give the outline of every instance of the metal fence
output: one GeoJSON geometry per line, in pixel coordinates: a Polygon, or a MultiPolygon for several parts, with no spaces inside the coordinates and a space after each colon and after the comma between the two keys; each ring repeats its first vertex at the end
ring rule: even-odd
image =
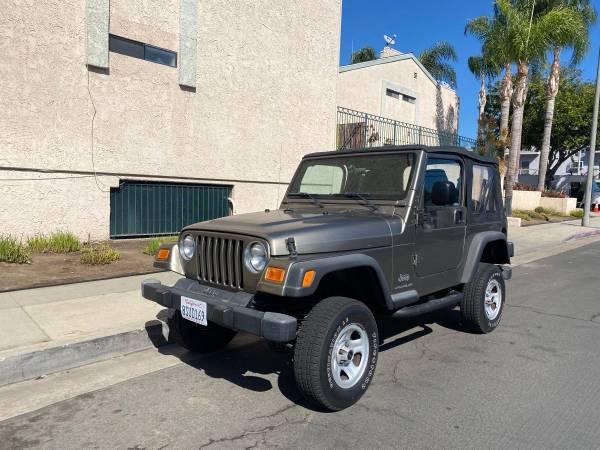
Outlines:
{"type": "Polygon", "coordinates": [[[185,226],[193,223],[217,218],[229,215],[230,211],[228,198],[231,194],[231,186],[148,182],[143,181],[123,180],[118,188],[112,188],[110,194],[110,238],[176,234],[185,226]]]}
{"type": "Polygon", "coordinates": [[[415,125],[338,106],[337,117],[337,149],[350,149],[376,147],[391,145],[416,145],[439,146],[455,146],[475,150],[478,141],[454,133],[442,132],[432,129],[415,125]]]}

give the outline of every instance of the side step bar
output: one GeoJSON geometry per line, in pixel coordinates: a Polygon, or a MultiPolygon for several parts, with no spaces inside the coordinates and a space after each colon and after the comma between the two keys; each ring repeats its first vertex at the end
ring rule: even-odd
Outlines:
{"type": "Polygon", "coordinates": [[[409,318],[432,312],[436,310],[454,306],[460,303],[465,295],[461,292],[453,291],[445,297],[431,300],[425,302],[404,307],[396,311],[392,315],[393,318],[409,318]]]}

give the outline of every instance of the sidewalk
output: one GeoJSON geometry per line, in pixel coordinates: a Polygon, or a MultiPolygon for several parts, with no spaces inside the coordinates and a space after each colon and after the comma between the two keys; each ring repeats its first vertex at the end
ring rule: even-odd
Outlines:
{"type": "MultiPolygon", "coordinates": [[[[140,282],[146,278],[156,278],[164,283],[172,284],[180,277],[172,273],[154,274],[0,293],[0,386],[128,353],[141,350],[166,343],[166,326],[156,317],[163,308],[156,304],[142,299],[140,293],[140,282]]],[[[512,261],[514,267],[560,253],[600,240],[600,218],[593,218],[591,228],[582,228],[579,221],[573,221],[509,229],[509,239],[515,243],[515,256],[512,261]]]]}
{"type": "Polygon", "coordinates": [[[154,342],[165,342],[162,323],[157,320],[157,315],[163,308],[153,302],[142,301],[140,293],[141,280],[154,277],[165,283],[173,284],[179,277],[176,273],[163,273],[144,275],[0,293],[0,386],[14,382],[36,377],[56,371],[78,366],[117,355],[140,350],[152,346],[154,342]]]}
{"type": "Polygon", "coordinates": [[[590,221],[591,227],[582,228],[580,219],[566,222],[542,224],[529,227],[510,227],[508,231],[508,240],[515,242],[515,256],[511,261],[514,267],[571,250],[600,239],[600,217],[592,217],[590,221]]]}

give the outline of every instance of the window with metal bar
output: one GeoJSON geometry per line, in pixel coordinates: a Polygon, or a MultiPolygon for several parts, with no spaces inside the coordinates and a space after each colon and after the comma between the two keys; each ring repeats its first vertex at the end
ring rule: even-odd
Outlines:
{"type": "Polygon", "coordinates": [[[177,53],[172,51],[115,35],[111,34],[109,36],[109,50],[113,52],[140,59],[172,67],[177,67],[177,53]]]}

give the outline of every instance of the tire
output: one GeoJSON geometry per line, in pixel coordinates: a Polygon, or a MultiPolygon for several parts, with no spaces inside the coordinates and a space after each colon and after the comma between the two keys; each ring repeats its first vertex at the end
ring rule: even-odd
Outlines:
{"type": "Polygon", "coordinates": [[[472,330],[479,333],[491,333],[499,324],[502,317],[505,301],[506,294],[505,285],[501,270],[495,265],[481,263],[471,282],[466,285],[464,291],[464,297],[461,303],[461,314],[464,322],[467,327],[472,330]]]}
{"type": "Polygon", "coordinates": [[[376,321],[371,311],[365,304],[352,299],[341,297],[331,297],[323,300],[313,307],[301,325],[294,350],[294,373],[297,384],[301,392],[308,401],[317,407],[332,411],[342,410],[356,403],[366,391],[373,378],[377,362],[379,337],[376,321]],[[338,355],[334,360],[334,353],[338,355]]]}
{"type": "Polygon", "coordinates": [[[225,328],[211,322],[206,326],[201,325],[182,318],[180,311],[178,309],[168,322],[170,334],[170,336],[175,342],[193,353],[205,353],[218,350],[226,346],[236,335],[235,331],[225,328]]]}

